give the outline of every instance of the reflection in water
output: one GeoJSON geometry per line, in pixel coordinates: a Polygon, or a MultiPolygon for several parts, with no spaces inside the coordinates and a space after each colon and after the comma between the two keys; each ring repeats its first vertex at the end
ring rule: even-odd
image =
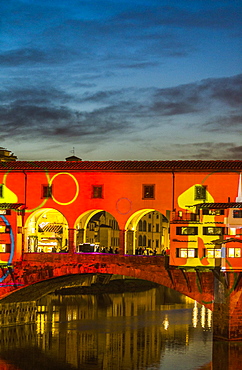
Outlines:
{"type": "MultiPolygon", "coordinates": [[[[116,294],[65,296],[48,295],[37,302],[28,304],[5,304],[0,307],[2,321],[0,341],[0,370],[6,370],[87,369],[119,370],[143,369],[156,370],[163,369],[167,370],[172,369],[186,370],[198,369],[211,362],[212,358],[212,335],[211,331],[212,317],[212,312],[188,298],[166,288],[160,287],[144,292],[116,294]],[[33,323],[22,325],[15,325],[24,321],[33,323]]],[[[211,369],[211,365],[203,368],[211,369]]]]}

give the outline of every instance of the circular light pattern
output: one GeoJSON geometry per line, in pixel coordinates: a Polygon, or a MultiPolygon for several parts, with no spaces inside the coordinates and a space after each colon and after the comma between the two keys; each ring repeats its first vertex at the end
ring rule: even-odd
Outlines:
{"type": "Polygon", "coordinates": [[[119,213],[123,215],[125,215],[129,213],[131,211],[132,203],[130,199],[123,197],[121,198],[119,198],[116,203],[116,208],[119,213]]]}
{"type": "Polygon", "coordinates": [[[57,204],[64,205],[68,205],[74,202],[79,194],[79,186],[78,182],[75,177],[75,176],[67,172],[61,172],[56,174],[50,179],[49,185],[52,185],[53,180],[58,176],[61,175],[67,175],[71,177],[74,181],[76,186],[76,191],[75,195],[71,201],[67,202],[60,202],[54,198],[53,193],[51,197],[57,204]]]}

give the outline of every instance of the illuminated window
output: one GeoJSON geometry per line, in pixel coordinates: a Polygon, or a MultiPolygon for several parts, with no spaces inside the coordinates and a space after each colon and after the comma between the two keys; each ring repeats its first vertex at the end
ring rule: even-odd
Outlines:
{"type": "Polygon", "coordinates": [[[180,257],[183,258],[187,258],[187,254],[188,255],[187,249],[182,249],[181,247],[180,252],[180,257]]]}
{"type": "Polygon", "coordinates": [[[184,258],[197,258],[198,254],[198,249],[196,248],[197,249],[191,248],[178,248],[177,251],[177,257],[184,258]]]}
{"type": "Polygon", "coordinates": [[[215,210],[209,209],[203,209],[202,211],[203,215],[224,215],[224,210],[220,209],[215,210]]]}
{"type": "Polygon", "coordinates": [[[9,244],[0,244],[0,253],[10,253],[11,249],[11,245],[9,244]]]}
{"type": "Polygon", "coordinates": [[[228,248],[228,257],[233,257],[231,258],[236,257],[241,257],[241,248],[228,248]]]}
{"type": "Polygon", "coordinates": [[[0,198],[3,198],[3,184],[0,184],[0,198]]]}
{"type": "Polygon", "coordinates": [[[207,249],[207,257],[210,258],[214,258],[214,249],[207,249]]]}
{"type": "Polygon", "coordinates": [[[201,185],[197,185],[199,186],[195,186],[195,190],[194,199],[197,200],[206,200],[206,187],[201,185]]]}
{"type": "Polygon", "coordinates": [[[176,227],[176,234],[179,235],[198,235],[198,227],[176,227]]]}
{"type": "Polygon", "coordinates": [[[153,185],[143,185],[143,199],[154,199],[155,197],[154,187],[156,186],[153,185]]]}
{"type": "Polygon", "coordinates": [[[233,210],[233,218],[242,218],[242,210],[233,210]]]}
{"type": "Polygon", "coordinates": [[[50,198],[52,195],[52,186],[50,185],[43,185],[42,188],[42,197],[45,198],[50,198]]]}
{"type": "Polygon", "coordinates": [[[221,249],[215,249],[215,258],[221,258],[221,249]]]}
{"type": "Polygon", "coordinates": [[[101,185],[93,185],[92,190],[92,198],[103,198],[103,186],[101,185]]]}
{"type": "Polygon", "coordinates": [[[188,258],[194,258],[195,256],[195,249],[188,249],[188,258]]]}
{"type": "Polygon", "coordinates": [[[3,224],[5,225],[0,225],[0,233],[10,233],[10,226],[8,225],[3,224]]]}
{"type": "Polygon", "coordinates": [[[203,235],[223,235],[224,233],[224,228],[222,227],[203,227],[203,235]]]}

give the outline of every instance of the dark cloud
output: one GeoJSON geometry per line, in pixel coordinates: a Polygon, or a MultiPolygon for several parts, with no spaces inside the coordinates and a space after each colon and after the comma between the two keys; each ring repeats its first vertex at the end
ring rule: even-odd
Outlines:
{"type": "Polygon", "coordinates": [[[239,146],[233,143],[223,142],[216,142],[218,143],[210,142],[195,142],[197,143],[176,144],[176,150],[184,154],[179,157],[182,159],[187,159],[210,160],[242,160],[242,146],[239,146]]]}

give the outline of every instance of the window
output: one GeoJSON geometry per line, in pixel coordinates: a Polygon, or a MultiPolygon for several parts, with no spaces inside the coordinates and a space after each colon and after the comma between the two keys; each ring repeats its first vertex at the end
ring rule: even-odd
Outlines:
{"type": "Polygon", "coordinates": [[[0,184],[0,198],[3,198],[3,184],[0,184]]]}
{"type": "Polygon", "coordinates": [[[144,234],[143,239],[143,246],[146,246],[146,236],[144,234]]]}
{"type": "Polygon", "coordinates": [[[10,253],[11,251],[11,245],[9,244],[0,244],[0,253],[10,253]]]}
{"type": "Polygon", "coordinates": [[[143,224],[143,231],[145,231],[146,233],[147,229],[147,223],[144,219],[143,224]]]}
{"type": "Polygon", "coordinates": [[[241,248],[228,248],[228,257],[233,257],[231,258],[236,257],[241,257],[241,248]]]}
{"type": "Polygon", "coordinates": [[[206,253],[206,257],[209,258],[221,258],[221,249],[207,249],[206,253]]]}
{"type": "Polygon", "coordinates": [[[92,198],[103,198],[103,186],[101,185],[93,185],[92,190],[92,198]]]}
{"type": "Polygon", "coordinates": [[[52,185],[43,185],[42,188],[42,197],[45,198],[50,198],[52,195],[52,185]]]}
{"type": "Polygon", "coordinates": [[[233,218],[242,218],[242,210],[233,210],[233,218]]]}
{"type": "Polygon", "coordinates": [[[208,209],[203,209],[202,211],[203,215],[224,215],[224,210],[220,209],[216,210],[208,209]]]}
{"type": "Polygon", "coordinates": [[[148,223],[148,232],[151,232],[151,223],[148,223]]]}
{"type": "Polygon", "coordinates": [[[154,193],[154,185],[143,185],[143,199],[154,199],[155,195],[154,197],[155,194],[154,193]]]}
{"type": "Polygon", "coordinates": [[[143,240],[142,235],[139,235],[138,242],[138,246],[142,246],[142,242],[143,240]]]}
{"type": "Polygon", "coordinates": [[[179,235],[198,235],[198,227],[176,227],[176,234],[179,235]]]}
{"type": "Polygon", "coordinates": [[[198,254],[198,251],[196,247],[196,249],[192,248],[177,248],[176,255],[177,253],[177,257],[184,258],[197,258],[198,254]]]}
{"type": "Polygon", "coordinates": [[[159,240],[156,239],[156,248],[159,248],[159,240]]]}
{"type": "Polygon", "coordinates": [[[194,199],[197,200],[206,200],[206,187],[201,185],[197,185],[199,186],[195,186],[195,190],[194,199]]]}
{"type": "Polygon", "coordinates": [[[138,230],[141,231],[142,231],[142,226],[143,224],[141,220],[140,220],[138,224],[138,230]]]}
{"type": "Polygon", "coordinates": [[[224,228],[222,227],[203,227],[203,235],[223,235],[224,233],[224,228]]]}
{"type": "Polygon", "coordinates": [[[156,231],[158,234],[159,230],[159,224],[156,224],[156,231]]]}
{"type": "Polygon", "coordinates": [[[11,226],[7,225],[3,224],[5,225],[0,225],[0,233],[10,233],[11,228],[9,227],[11,226]]]}

